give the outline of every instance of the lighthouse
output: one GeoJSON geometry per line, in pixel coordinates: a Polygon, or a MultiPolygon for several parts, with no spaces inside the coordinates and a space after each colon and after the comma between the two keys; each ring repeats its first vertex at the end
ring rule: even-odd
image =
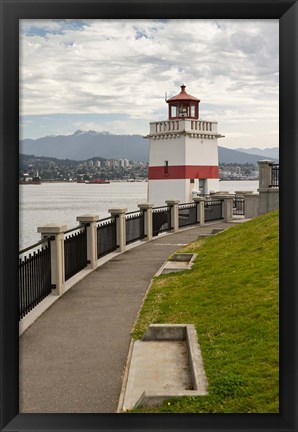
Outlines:
{"type": "Polygon", "coordinates": [[[182,84],[180,93],[166,100],[168,104],[168,119],[164,121],[150,122],[150,133],[145,137],[149,139],[148,201],[156,206],[165,204],[165,200],[179,200],[181,204],[191,202],[193,197],[202,194],[208,194],[211,190],[218,191],[219,187],[218,147],[217,138],[224,137],[217,132],[217,122],[199,119],[199,106],[200,100],[186,92],[186,86],[182,84]]]}

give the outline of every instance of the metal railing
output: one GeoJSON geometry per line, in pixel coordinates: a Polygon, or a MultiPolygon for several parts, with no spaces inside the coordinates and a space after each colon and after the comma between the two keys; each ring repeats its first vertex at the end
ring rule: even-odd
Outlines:
{"type": "Polygon", "coordinates": [[[139,211],[134,211],[136,212],[132,212],[126,213],[125,220],[126,218],[126,244],[128,244],[135,241],[143,239],[145,237],[144,232],[144,213],[139,211]]]}
{"type": "Polygon", "coordinates": [[[209,200],[204,202],[204,210],[205,222],[223,219],[222,212],[222,204],[223,200],[209,200]]]}
{"type": "MultiPolygon", "coordinates": [[[[19,263],[19,314],[21,319],[41,301],[52,292],[55,287],[52,283],[52,272],[56,270],[51,267],[57,258],[50,246],[56,237],[48,237],[20,252],[19,263]]],[[[118,216],[110,217],[96,221],[96,238],[89,240],[97,243],[97,260],[118,249],[121,238],[121,229],[125,226],[126,244],[145,238],[144,225],[147,211],[133,211],[125,214],[125,224],[119,228],[120,232],[118,233],[118,216]]],[[[58,264],[62,270],[64,263],[65,276],[63,283],[88,266],[88,253],[87,234],[89,223],[69,230],[64,233],[64,262],[58,264]]],[[[162,206],[152,208],[152,235],[156,236],[163,232],[172,230],[172,206],[162,206]]],[[[190,225],[198,224],[197,203],[192,202],[178,205],[179,228],[190,225]]],[[[223,219],[222,199],[209,199],[204,202],[204,210],[205,222],[223,219]]],[[[244,199],[234,199],[234,206],[239,215],[242,210],[244,213],[244,207],[239,208],[240,203],[244,206],[244,199]]],[[[91,236],[93,231],[89,231],[91,236]]]]}
{"type": "Polygon", "coordinates": [[[244,198],[234,197],[233,200],[233,215],[244,215],[245,213],[245,200],[244,198]]]}
{"type": "Polygon", "coordinates": [[[19,252],[20,257],[19,260],[19,319],[23,318],[30,311],[39,303],[50,294],[52,289],[51,280],[51,246],[49,238],[45,238],[39,242],[19,252]],[[30,250],[31,252],[27,255],[24,254],[30,250]]]}
{"type": "Polygon", "coordinates": [[[102,219],[98,221],[97,230],[97,257],[98,259],[116,250],[117,248],[116,222],[116,218],[112,218],[108,217],[109,218],[102,219]]]}
{"type": "Polygon", "coordinates": [[[271,184],[268,186],[271,187],[275,188],[279,187],[279,164],[274,164],[272,165],[271,180],[271,184]]]}
{"type": "Polygon", "coordinates": [[[179,228],[184,226],[193,225],[197,223],[198,223],[197,214],[197,204],[193,203],[187,203],[183,204],[180,204],[178,207],[179,227],[179,228]]]}
{"type": "Polygon", "coordinates": [[[65,281],[86,267],[88,263],[87,258],[87,231],[85,226],[81,227],[77,227],[69,230],[64,233],[66,235],[64,239],[64,248],[65,270],[65,281]]]}
{"type": "Polygon", "coordinates": [[[159,207],[153,208],[152,214],[153,224],[153,236],[157,236],[159,233],[171,230],[171,211],[170,207],[169,207],[161,206],[163,207],[159,207]]]}

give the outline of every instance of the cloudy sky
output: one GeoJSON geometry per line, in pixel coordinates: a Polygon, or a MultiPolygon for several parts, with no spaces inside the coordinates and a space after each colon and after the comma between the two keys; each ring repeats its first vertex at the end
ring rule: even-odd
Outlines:
{"type": "Polygon", "coordinates": [[[149,131],[149,122],[168,119],[165,92],[168,98],[180,92],[180,85],[185,83],[187,92],[200,99],[200,119],[219,121],[218,131],[226,137],[218,143],[227,148],[278,147],[279,41],[278,20],[181,20],[24,20],[20,21],[20,137],[33,139],[47,135],[72,134],[78,129],[85,130],[107,131],[117,134],[137,134],[146,135],[149,131]]]}

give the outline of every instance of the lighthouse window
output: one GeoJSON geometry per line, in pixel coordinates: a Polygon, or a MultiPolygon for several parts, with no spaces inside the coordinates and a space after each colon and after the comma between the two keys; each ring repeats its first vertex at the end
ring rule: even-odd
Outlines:
{"type": "Polygon", "coordinates": [[[177,112],[177,106],[173,105],[171,107],[171,117],[177,117],[178,113],[177,112]]]}
{"type": "Polygon", "coordinates": [[[179,108],[179,112],[180,116],[185,117],[187,114],[187,106],[183,105],[180,105],[179,108]]]}
{"type": "Polygon", "coordinates": [[[193,105],[190,107],[191,111],[191,115],[190,113],[191,117],[195,117],[195,106],[193,105]]]}
{"type": "Polygon", "coordinates": [[[168,161],[165,161],[164,170],[164,174],[168,174],[168,161]]]}

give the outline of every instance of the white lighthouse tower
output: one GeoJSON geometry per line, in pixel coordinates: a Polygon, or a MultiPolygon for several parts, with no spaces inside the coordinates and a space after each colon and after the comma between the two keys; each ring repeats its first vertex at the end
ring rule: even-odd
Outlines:
{"type": "Polygon", "coordinates": [[[218,147],[217,138],[223,137],[217,133],[217,122],[199,120],[199,106],[200,100],[185,91],[186,86],[181,84],[181,93],[167,100],[168,106],[168,121],[150,122],[150,133],[147,137],[150,143],[149,152],[148,193],[148,202],[158,205],[164,205],[166,200],[178,200],[182,203],[191,202],[195,193],[208,193],[212,190],[219,191],[218,147]]]}

